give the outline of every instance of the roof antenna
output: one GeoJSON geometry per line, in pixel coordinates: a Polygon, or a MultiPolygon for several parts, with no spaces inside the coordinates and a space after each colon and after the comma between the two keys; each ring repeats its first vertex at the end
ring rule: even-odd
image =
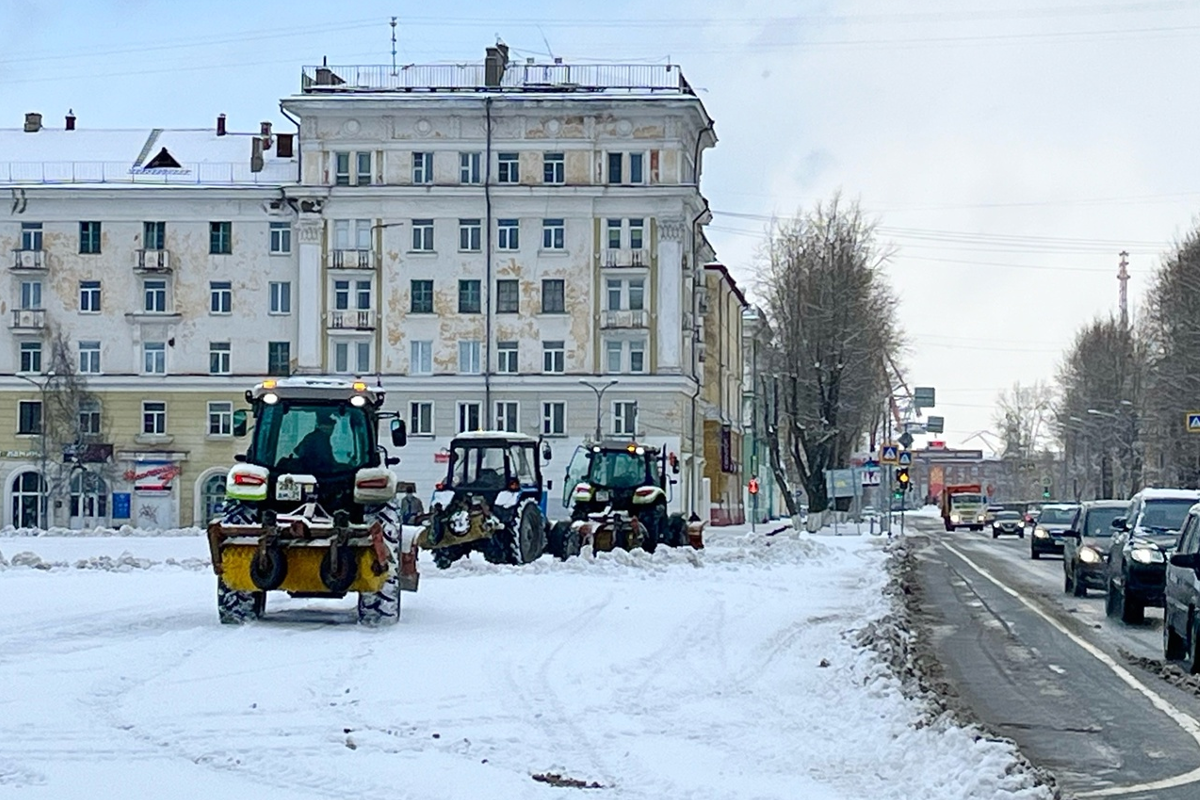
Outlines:
{"type": "Polygon", "coordinates": [[[396,35],[397,17],[393,15],[390,20],[391,34],[391,47],[392,69],[392,75],[397,76],[396,57],[397,53],[396,48],[396,35]]]}
{"type": "Polygon", "coordinates": [[[552,61],[555,60],[554,54],[546,36],[540,25],[539,24],[538,29],[543,39],[547,52],[550,57],[552,61]]]}

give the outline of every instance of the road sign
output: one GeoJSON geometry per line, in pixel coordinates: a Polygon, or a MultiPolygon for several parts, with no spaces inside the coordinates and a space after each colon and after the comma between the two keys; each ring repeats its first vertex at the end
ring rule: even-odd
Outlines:
{"type": "Polygon", "coordinates": [[[899,454],[899,446],[895,443],[882,444],[879,462],[883,464],[898,464],[899,454]]]}
{"type": "Polygon", "coordinates": [[[902,467],[909,467],[912,463],[912,454],[908,451],[902,451],[898,457],[898,464],[902,467]]]}
{"type": "Polygon", "coordinates": [[[1048,476],[1043,476],[1041,480],[1042,486],[1047,487],[1052,486],[1052,479],[1048,476]]]}
{"type": "Polygon", "coordinates": [[[1188,412],[1185,416],[1185,423],[1187,432],[1192,433],[1200,433],[1200,412],[1188,412]]]}
{"type": "Polygon", "coordinates": [[[944,433],[944,417],[938,416],[930,416],[926,418],[925,428],[928,433],[944,433]]]}
{"type": "Polygon", "coordinates": [[[750,494],[755,495],[759,492],[759,486],[758,482],[756,478],[751,478],[748,484],[748,490],[750,494]]]}
{"type": "Polygon", "coordinates": [[[912,434],[907,430],[898,437],[898,442],[905,448],[911,447],[913,440],[912,434]]]}
{"type": "Polygon", "coordinates": [[[854,482],[854,470],[850,469],[826,470],[827,491],[830,497],[837,498],[852,498],[857,494],[854,482]]]}
{"type": "Polygon", "coordinates": [[[931,408],[935,407],[935,389],[932,387],[916,387],[913,391],[914,396],[913,399],[916,406],[920,408],[931,408]]]}

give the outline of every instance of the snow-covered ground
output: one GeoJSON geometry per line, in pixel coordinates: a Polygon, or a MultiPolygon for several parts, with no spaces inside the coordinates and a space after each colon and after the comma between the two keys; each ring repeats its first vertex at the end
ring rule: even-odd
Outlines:
{"type": "Polygon", "coordinates": [[[708,549],[611,554],[511,568],[470,560],[441,573],[423,558],[421,592],[404,595],[402,621],[392,629],[368,630],[353,624],[353,599],[335,603],[270,595],[266,619],[244,627],[219,626],[205,543],[201,536],[0,536],[0,797],[179,798],[554,798],[576,790],[553,785],[581,782],[588,796],[649,799],[750,798],[1048,798],[1009,744],[956,725],[910,696],[858,632],[895,611],[888,584],[886,537],[783,533],[769,536],[739,528],[708,531],[708,549]]]}

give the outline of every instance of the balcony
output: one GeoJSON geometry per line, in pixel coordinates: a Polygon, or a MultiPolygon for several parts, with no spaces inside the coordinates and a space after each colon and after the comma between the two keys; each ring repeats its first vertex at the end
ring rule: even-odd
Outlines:
{"type": "Polygon", "coordinates": [[[375,268],[376,260],[374,251],[367,249],[336,249],[329,252],[329,269],[371,270],[375,268]]]}
{"type": "Polygon", "coordinates": [[[12,320],[10,324],[10,328],[15,331],[25,331],[32,332],[45,330],[45,311],[42,309],[17,309],[12,311],[12,320]]]}
{"type": "Polygon", "coordinates": [[[336,310],[328,312],[328,328],[332,331],[367,331],[374,330],[376,326],[375,311],[368,309],[354,309],[350,310],[336,310]]]}
{"type": "Polygon", "coordinates": [[[649,250],[644,248],[607,248],[602,251],[602,266],[606,268],[643,268],[650,266],[649,250]]]}
{"type": "Polygon", "coordinates": [[[29,271],[37,271],[46,269],[45,252],[39,249],[35,250],[17,249],[13,251],[13,263],[12,267],[14,270],[29,271]]]}
{"type": "Polygon", "coordinates": [[[135,271],[146,273],[171,273],[171,261],[169,251],[164,250],[142,249],[134,251],[135,262],[134,267],[135,271]]]}
{"type": "Polygon", "coordinates": [[[607,310],[602,313],[601,329],[647,329],[647,313],[643,310],[607,310]]]}

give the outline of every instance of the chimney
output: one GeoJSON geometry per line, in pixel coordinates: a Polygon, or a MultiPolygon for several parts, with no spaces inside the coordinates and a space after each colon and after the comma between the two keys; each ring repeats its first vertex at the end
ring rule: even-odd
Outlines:
{"type": "Polygon", "coordinates": [[[508,48],[504,43],[499,43],[494,47],[486,47],[485,68],[485,87],[500,87],[508,60],[508,48]]]}
{"type": "Polygon", "coordinates": [[[217,136],[226,136],[226,115],[222,113],[217,116],[216,133],[217,136]]]}
{"type": "Polygon", "coordinates": [[[280,158],[292,158],[294,153],[293,148],[294,134],[288,133],[282,133],[277,135],[277,140],[276,155],[280,158]]]}
{"type": "Polygon", "coordinates": [[[42,117],[41,113],[31,112],[25,114],[24,127],[24,132],[37,132],[41,130],[42,126],[42,117]]]}
{"type": "Polygon", "coordinates": [[[252,148],[252,152],[250,162],[250,168],[252,173],[257,173],[262,171],[264,167],[263,148],[263,140],[258,137],[251,138],[252,148]]]}
{"type": "Polygon", "coordinates": [[[69,109],[68,113],[65,119],[65,130],[72,131],[76,129],[76,118],[73,113],[73,110],[69,109]]]}
{"type": "Polygon", "coordinates": [[[272,135],[272,123],[268,121],[260,122],[260,134],[264,151],[271,149],[273,140],[272,135]]]}

